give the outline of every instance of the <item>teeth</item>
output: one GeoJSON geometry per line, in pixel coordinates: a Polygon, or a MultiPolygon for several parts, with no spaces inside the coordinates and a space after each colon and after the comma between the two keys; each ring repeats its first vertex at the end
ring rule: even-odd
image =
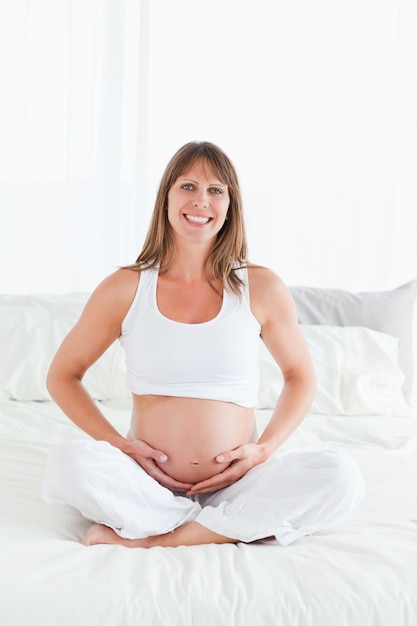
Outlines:
{"type": "Polygon", "coordinates": [[[185,215],[186,219],[192,222],[200,224],[204,224],[208,222],[210,218],[208,217],[197,216],[189,215],[185,215]]]}

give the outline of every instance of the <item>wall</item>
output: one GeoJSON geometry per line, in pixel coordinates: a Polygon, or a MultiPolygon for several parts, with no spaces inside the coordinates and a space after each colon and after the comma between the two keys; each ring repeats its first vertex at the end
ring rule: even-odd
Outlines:
{"type": "Polygon", "coordinates": [[[279,0],[206,0],[101,1],[59,0],[51,7],[47,0],[34,3],[20,1],[0,4],[0,40],[4,98],[0,115],[0,292],[61,291],[90,291],[109,271],[136,258],[146,231],[159,178],[168,159],[177,148],[190,139],[209,139],[225,149],[237,166],[243,189],[251,260],[271,266],[287,283],[342,287],[351,290],[388,289],[417,276],[417,70],[417,6],[413,0],[295,0],[290,3],[279,0]]]}

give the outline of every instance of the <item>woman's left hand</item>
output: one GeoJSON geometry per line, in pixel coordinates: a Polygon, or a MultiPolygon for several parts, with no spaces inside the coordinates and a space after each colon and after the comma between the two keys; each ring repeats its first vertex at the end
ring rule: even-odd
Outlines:
{"type": "Polygon", "coordinates": [[[188,496],[197,494],[214,492],[231,485],[237,481],[251,469],[257,465],[265,461],[267,457],[264,446],[260,444],[251,443],[247,443],[233,450],[222,453],[215,458],[217,462],[226,466],[224,470],[210,478],[195,484],[187,493],[188,496]]]}

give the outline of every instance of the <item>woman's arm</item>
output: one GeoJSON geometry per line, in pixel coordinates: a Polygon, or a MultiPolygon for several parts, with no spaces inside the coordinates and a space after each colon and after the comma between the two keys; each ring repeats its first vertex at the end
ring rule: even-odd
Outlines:
{"type": "Polygon", "coordinates": [[[291,295],[288,289],[278,277],[270,271],[258,268],[263,273],[259,281],[255,281],[253,309],[255,313],[261,321],[261,334],[263,341],[280,368],[284,379],[284,386],[273,413],[270,421],[258,441],[258,445],[264,447],[267,458],[290,436],[304,418],[311,407],[316,389],[316,378],[312,361],[308,348],[299,326],[295,306],[291,295]]]}
{"type": "Polygon", "coordinates": [[[164,452],[152,448],[143,441],[129,441],[118,432],[105,417],[82,384],[83,377],[88,369],[120,335],[122,323],[132,303],[138,284],[138,272],[124,269],[117,271],[102,282],[93,293],[76,324],[63,341],[51,364],[47,377],[47,387],[51,396],[69,418],[85,432],[95,439],[108,442],[130,456],[144,468],[147,473],[166,486],[173,489],[188,489],[190,485],[174,480],[162,471],[155,462],[163,463],[167,458],[164,452]]]}
{"type": "Polygon", "coordinates": [[[76,324],[63,341],[51,364],[47,377],[47,387],[51,396],[69,418],[84,431],[94,438],[107,441],[123,450],[125,440],[106,419],[85,389],[82,383],[83,376],[90,367],[120,335],[122,322],[134,297],[138,276],[127,270],[119,270],[104,280],[92,294],[76,324]]]}
{"type": "Polygon", "coordinates": [[[295,306],[289,290],[279,278],[270,270],[260,267],[254,267],[249,270],[251,309],[261,325],[261,336],[266,346],[281,369],[284,380],[284,386],[270,420],[256,444],[248,443],[234,450],[225,452],[217,457],[217,461],[232,463],[225,471],[203,482],[196,484],[189,493],[203,493],[223,488],[235,482],[253,467],[267,460],[276,449],[288,438],[301,422],[309,410],[313,401],[316,388],[316,379],[312,362],[306,343],[299,327],[295,306]]]}

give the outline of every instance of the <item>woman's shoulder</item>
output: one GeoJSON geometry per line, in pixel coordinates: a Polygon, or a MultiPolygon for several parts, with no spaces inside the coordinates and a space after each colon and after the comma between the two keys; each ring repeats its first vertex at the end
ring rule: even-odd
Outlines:
{"type": "Polygon", "coordinates": [[[271,313],[275,315],[282,313],[289,308],[292,309],[293,305],[292,297],[290,291],[280,276],[271,269],[263,266],[252,264],[248,264],[248,279],[251,305],[261,318],[268,317],[271,313]]]}
{"type": "Polygon", "coordinates": [[[90,308],[98,308],[105,313],[111,311],[118,316],[124,316],[131,305],[135,296],[138,287],[140,276],[140,271],[135,269],[120,268],[105,278],[96,288],[93,292],[90,298],[87,306],[90,308]]]}
{"type": "Polygon", "coordinates": [[[123,297],[128,292],[133,290],[136,291],[140,277],[140,270],[125,268],[120,268],[105,278],[97,287],[95,291],[104,294],[109,294],[115,296],[123,297]]]}
{"type": "Polygon", "coordinates": [[[250,263],[247,264],[248,273],[248,278],[251,290],[256,289],[263,290],[268,289],[287,290],[286,286],[282,278],[271,269],[267,267],[250,263]]]}

